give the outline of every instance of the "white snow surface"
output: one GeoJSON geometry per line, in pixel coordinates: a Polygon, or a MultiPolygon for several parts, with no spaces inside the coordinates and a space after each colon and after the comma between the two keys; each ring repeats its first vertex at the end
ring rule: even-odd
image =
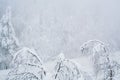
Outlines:
{"type": "MultiPolygon", "coordinates": [[[[93,64],[91,57],[92,56],[78,56],[78,58],[74,58],[69,60],[73,62],[79,67],[77,68],[81,69],[79,70],[83,72],[83,75],[87,73],[88,75],[89,73],[89,76],[93,79],[91,80],[95,80],[95,76],[93,64]]],[[[47,75],[46,80],[50,79],[48,80],[52,80],[52,78],[51,78],[54,73],[54,69],[56,64],[56,59],[54,60],[55,59],[51,59],[49,60],[42,65],[46,71],[47,73],[46,77],[47,75]]],[[[1,70],[0,73],[0,80],[6,80],[7,74],[8,74],[10,70],[1,70]]],[[[113,60],[118,61],[119,61],[119,60],[120,55],[117,54],[120,53],[120,52],[115,52],[117,53],[114,53],[111,55],[110,56],[113,60]]]]}
{"type": "Polygon", "coordinates": [[[7,70],[0,70],[0,80],[6,80],[8,74],[10,70],[11,69],[7,70]]]}
{"type": "MultiPolygon", "coordinates": [[[[76,64],[83,75],[81,76],[86,76],[86,73],[89,74],[89,75],[92,79],[94,77],[94,73],[93,64],[90,56],[80,56],[82,57],[71,59],[69,60],[73,62],[76,64]]],[[[53,75],[55,72],[54,71],[56,64],[57,60],[56,59],[54,60],[52,59],[48,61],[42,65],[45,69],[47,73],[46,77],[47,75],[46,79],[47,80],[47,79],[52,80],[53,75]]],[[[7,76],[7,75],[10,70],[6,70],[3,72],[4,71],[0,71],[0,80],[5,80],[7,76]]],[[[83,79],[85,78],[81,77],[82,80],[85,80],[83,79]]],[[[36,72],[35,71],[33,68],[34,71],[32,72],[36,72]]]]}
{"type": "MultiPolygon", "coordinates": [[[[80,70],[81,71],[86,72],[91,76],[93,76],[94,75],[93,70],[93,66],[91,61],[89,57],[87,57],[83,56],[83,57],[73,59],[69,59],[76,64],[80,70]]],[[[56,64],[56,60],[51,60],[47,61],[44,65],[43,63],[43,66],[45,69],[47,73],[47,75],[46,79],[51,79],[51,77],[52,77],[54,73],[54,69],[56,64]]],[[[7,76],[7,74],[8,74],[10,70],[2,70],[4,71],[0,71],[0,80],[5,80],[7,76]]],[[[34,69],[34,71],[35,71],[35,70],[34,69]]]]}

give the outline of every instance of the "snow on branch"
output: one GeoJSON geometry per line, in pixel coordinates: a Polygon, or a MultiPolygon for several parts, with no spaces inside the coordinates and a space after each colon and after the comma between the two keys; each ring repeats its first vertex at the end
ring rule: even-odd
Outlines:
{"type": "Polygon", "coordinates": [[[38,66],[41,65],[42,65],[42,61],[36,53],[35,50],[33,50],[25,47],[23,48],[17,52],[15,54],[13,58],[13,59],[12,63],[16,66],[18,66],[23,64],[27,64],[30,65],[28,64],[37,65],[35,66],[39,65],[38,66]]]}

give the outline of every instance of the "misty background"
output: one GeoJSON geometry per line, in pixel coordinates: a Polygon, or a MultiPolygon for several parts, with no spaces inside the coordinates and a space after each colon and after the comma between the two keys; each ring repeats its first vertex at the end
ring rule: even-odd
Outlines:
{"type": "Polygon", "coordinates": [[[120,36],[119,38],[120,30],[120,1],[118,0],[0,0],[0,19],[5,12],[5,10],[9,5],[12,9],[12,19],[17,38],[19,39],[21,46],[25,46],[30,48],[34,48],[36,50],[40,57],[44,58],[48,58],[52,56],[54,56],[60,53],[64,53],[67,57],[75,57],[79,55],[80,53],[80,46],[85,42],[92,39],[97,39],[102,41],[110,45],[114,51],[119,51],[120,49],[120,36]]]}

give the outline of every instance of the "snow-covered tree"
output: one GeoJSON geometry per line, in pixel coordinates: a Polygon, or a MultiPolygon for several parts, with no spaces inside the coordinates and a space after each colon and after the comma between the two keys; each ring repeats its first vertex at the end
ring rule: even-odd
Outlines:
{"type": "Polygon", "coordinates": [[[44,69],[42,65],[41,59],[39,57],[35,52],[34,50],[27,48],[23,48],[17,52],[14,56],[12,64],[13,62],[14,66],[13,70],[12,70],[9,72],[7,80],[44,80],[46,75],[46,71],[44,69]]]}
{"type": "Polygon", "coordinates": [[[54,79],[57,80],[79,80],[81,78],[81,74],[76,64],[69,60],[65,59],[64,60],[63,54],[59,54],[61,55],[58,57],[62,57],[58,59],[60,60],[58,60],[56,65],[55,68],[55,72],[54,79]]]}
{"type": "Polygon", "coordinates": [[[0,30],[1,28],[0,36],[0,40],[1,48],[2,48],[6,50],[11,54],[15,53],[14,52],[18,47],[18,41],[16,37],[15,38],[15,33],[12,22],[11,17],[11,9],[9,6],[7,10],[6,9],[6,14],[4,14],[0,21],[0,30]]]}
{"type": "Polygon", "coordinates": [[[2,58],[0,62],[0,66],[5,66],[1,68],[0,69],[2,69],[9,68],[9,64],[12,58],[13,54],[14,54],[18,47],[18,41],[16,37],[15,38],[15,33],[13,27],[11,17],[11,11],[10,7],[8,7],[5,14],[3,16],[0,21],[0,57],[2,58]],[[6,58],[7,57],[9,58],[6,58]],[[7,62],[9,63],[6,63],[7,62]]]}
{"type": "Polygon", "coordinates": [[[107,47],[103,42],[96,40],[91,40],[93,41],[89,41],[82,46],[81,49],[82,53],[86,55],[86,54],[92,56],[93,63],[94,67],[94,69],[96,76],[96,80],[110,80],[109,77],[111,76],[112,72],[111,73],[112,69],[111,68],[110,69],[111,65],[109,57],[109,53],[110,53],[107,47]]]}

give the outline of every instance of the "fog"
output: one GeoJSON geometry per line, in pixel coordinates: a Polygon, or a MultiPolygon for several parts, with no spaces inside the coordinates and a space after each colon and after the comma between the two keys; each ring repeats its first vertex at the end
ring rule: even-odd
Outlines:
{"type": "Polygon", "coordinates": [[[13,23],[16,33],[17,36],[20,42],[21,46],[25,46],[36,49],[40,56],[42,57],[42,56],[46,57],[47,54],[48,58],[50,56],[54,56],[62,52],[66,54],[66,56],[71,57],[75,57],[80,54],[80,46],[86,41],[93,39],[97,39],[102,41],[108,44],[112,47],[114,51],[116,51],[120,49],[120,36],[119,38],[120,30],[120,5],[119,7],[120,1],[118,0],[0,0],[0,17],[4,14],[5,10],[8,6],[11,6],[12,10],[12,17],[13,23]]]}

